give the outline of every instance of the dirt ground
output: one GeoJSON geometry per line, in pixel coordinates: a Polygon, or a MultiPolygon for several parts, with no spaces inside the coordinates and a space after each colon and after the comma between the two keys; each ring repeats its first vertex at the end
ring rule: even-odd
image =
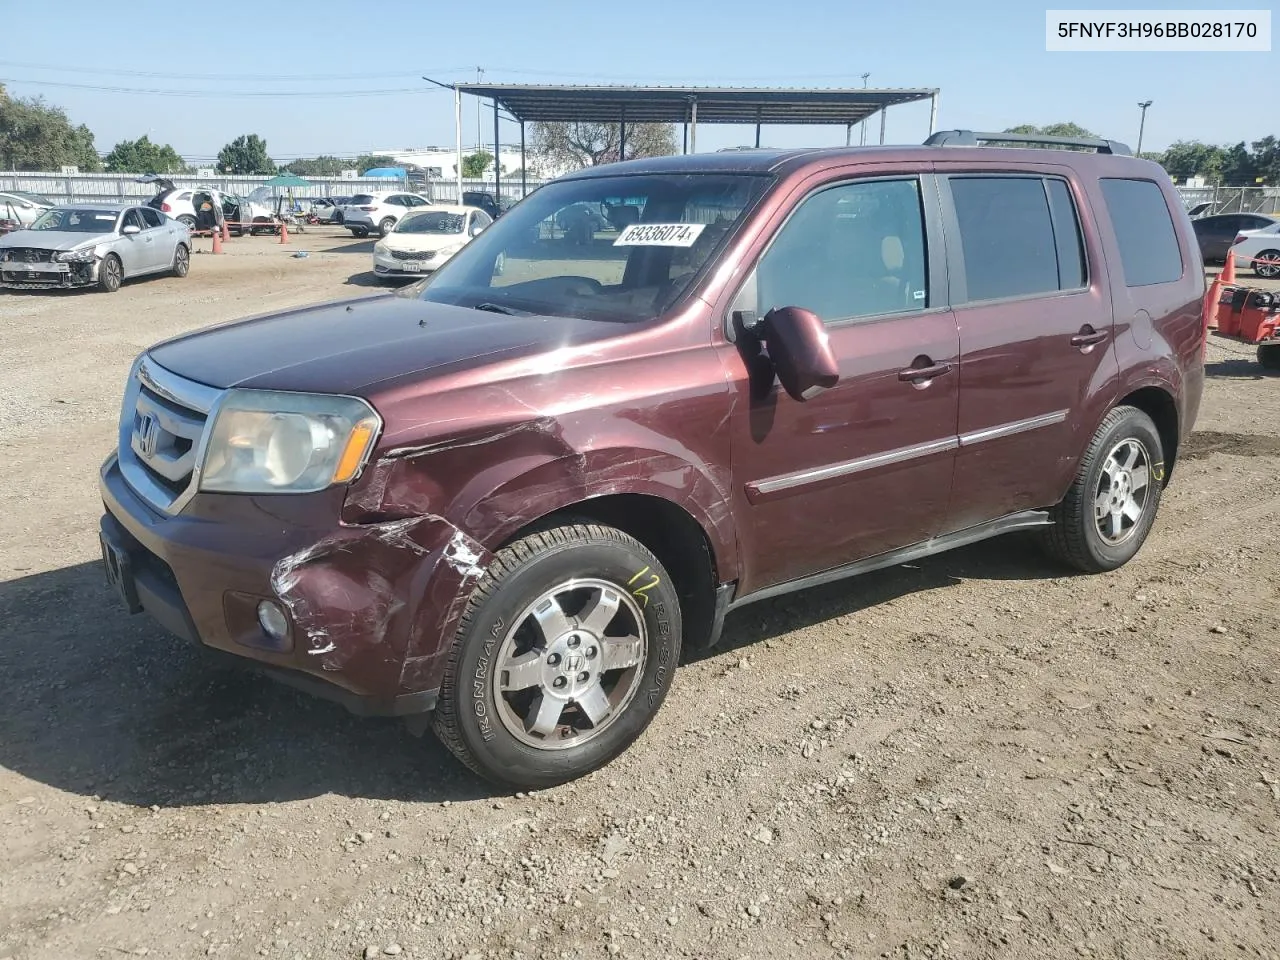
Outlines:
{"type": "Polygon", "coordinates": [[[1067,576],[1014,537],[749,608],[729,618],[724,647],[684,667],[651,730],[618,762],[577,784],[529,795],[501,795],[463,771],[431,737],[415,739],[397,721],[366,720],[256,677],[216,667],[142,618],[125,616],[104,584],[98,559],[96,468],[111,446],[127,366],[142,347],[171,334],[258,311],[371,292],[370,244],[314,230],[281,247],[268,237],[231,242],[229,257],[194,256],[190,278],[130,282],[118,294],[0,294],[0,915],[0,959],[158,957],[661,958],[1277,957],[1280,929],[1280,377],[1263,375],[1244,346],[1214,342],[1203,411],[1144,551],[1124,570],[1101,577],[1067,576]]]}

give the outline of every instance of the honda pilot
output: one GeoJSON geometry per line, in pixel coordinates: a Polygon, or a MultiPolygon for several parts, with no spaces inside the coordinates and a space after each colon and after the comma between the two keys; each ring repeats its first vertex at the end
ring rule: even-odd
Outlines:
{"type": "Polygon", "coordinates": [[[478,236],[427,281],[395,294],[288,310],[163,341],[139,356],[128,379],[116,448],[101,468],[101,543],[108,575],[130,612],[146,611],[170,631],[368,714],[401,715],[433,730],[475,772],[517,789],[566,782],[611,761],[637,739],[665,700],[683,651],[715,644],[730,609],[1014,531],[1032,531],[1064,565],[1099,574],[1130,561],[1147,537],[1202,397],[1204,275],[1193,228],[1164,170],[1108,140],[1032,144],[1033,138],[950,131],[914,147],[740,151],[628,161],[576,172],[539,189],[478,236]],[[595,229],[588,241],[561,226],[563,210],[622,203],[635,215],[595,229]]]}

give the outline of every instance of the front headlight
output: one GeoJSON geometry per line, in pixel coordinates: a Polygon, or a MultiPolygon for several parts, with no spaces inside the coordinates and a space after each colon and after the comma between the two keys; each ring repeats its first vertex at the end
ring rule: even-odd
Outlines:
{"type": "Polygon", "coordinates": [[[219,404],[205,454],[200,481],[201,491],[231,493],[313,493],[335,484],[350,482],[359,474],[381,428],[381,418],[366,401],[351,397],[252,390],[231,390],[219,404]]]}
{"type": "Polygon", "coordinates": [[[380,241],[375,244],[373,250],[375,254],[385,254],[389,251],[387,245],[383,242],[380,241]]]}
{"type": "Polygon", "coordinates": [[[53,260],[60,262],[87,262],[92,261],[95,257],[95,250],[91,248],[81,250],[58,252],[54,253],[53,260]]]}

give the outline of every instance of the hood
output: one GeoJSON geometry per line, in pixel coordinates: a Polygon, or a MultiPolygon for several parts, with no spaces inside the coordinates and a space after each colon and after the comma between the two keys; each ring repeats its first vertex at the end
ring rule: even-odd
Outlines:
{"type": "Polygon", "coordinates": [[[416,252],[427,251],[435,251],[443,248],[463,245],[470,239],[466,233],[448,234],[417,234],[392,232],[381,241],[388,249],[393,250],[416,252]]]}
{"type": "Polygon", "coordinates": [[[11,247],[29,247],[39,249],[66,251],[81,247],[89,247],[116,239],[115,233],[91,234],[72,232],[21,229],[0,237],[0,250],[11,247]]]}
{"type": "Polygon", "coordinates": [[[409,376],[455,372],[617,335],[618,324],[562,317],[515,317],[390,295],[322,304],[218,326],[161,343],[148,352],[162,366],[178,375],[218,388],[235,387],[366,395],[379,385],[409,376]]]}

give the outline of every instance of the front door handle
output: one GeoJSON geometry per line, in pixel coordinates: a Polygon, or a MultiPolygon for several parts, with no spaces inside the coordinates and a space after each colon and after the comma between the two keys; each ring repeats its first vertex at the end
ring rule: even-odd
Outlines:
{"type": "Polygon", "coordinates": [[[912,367],[899,371],[898,376],[899,381],[914,383],[918,385],[950,372],[952,368],[949,363],[939,363],[922,366],[912,367]]]}

